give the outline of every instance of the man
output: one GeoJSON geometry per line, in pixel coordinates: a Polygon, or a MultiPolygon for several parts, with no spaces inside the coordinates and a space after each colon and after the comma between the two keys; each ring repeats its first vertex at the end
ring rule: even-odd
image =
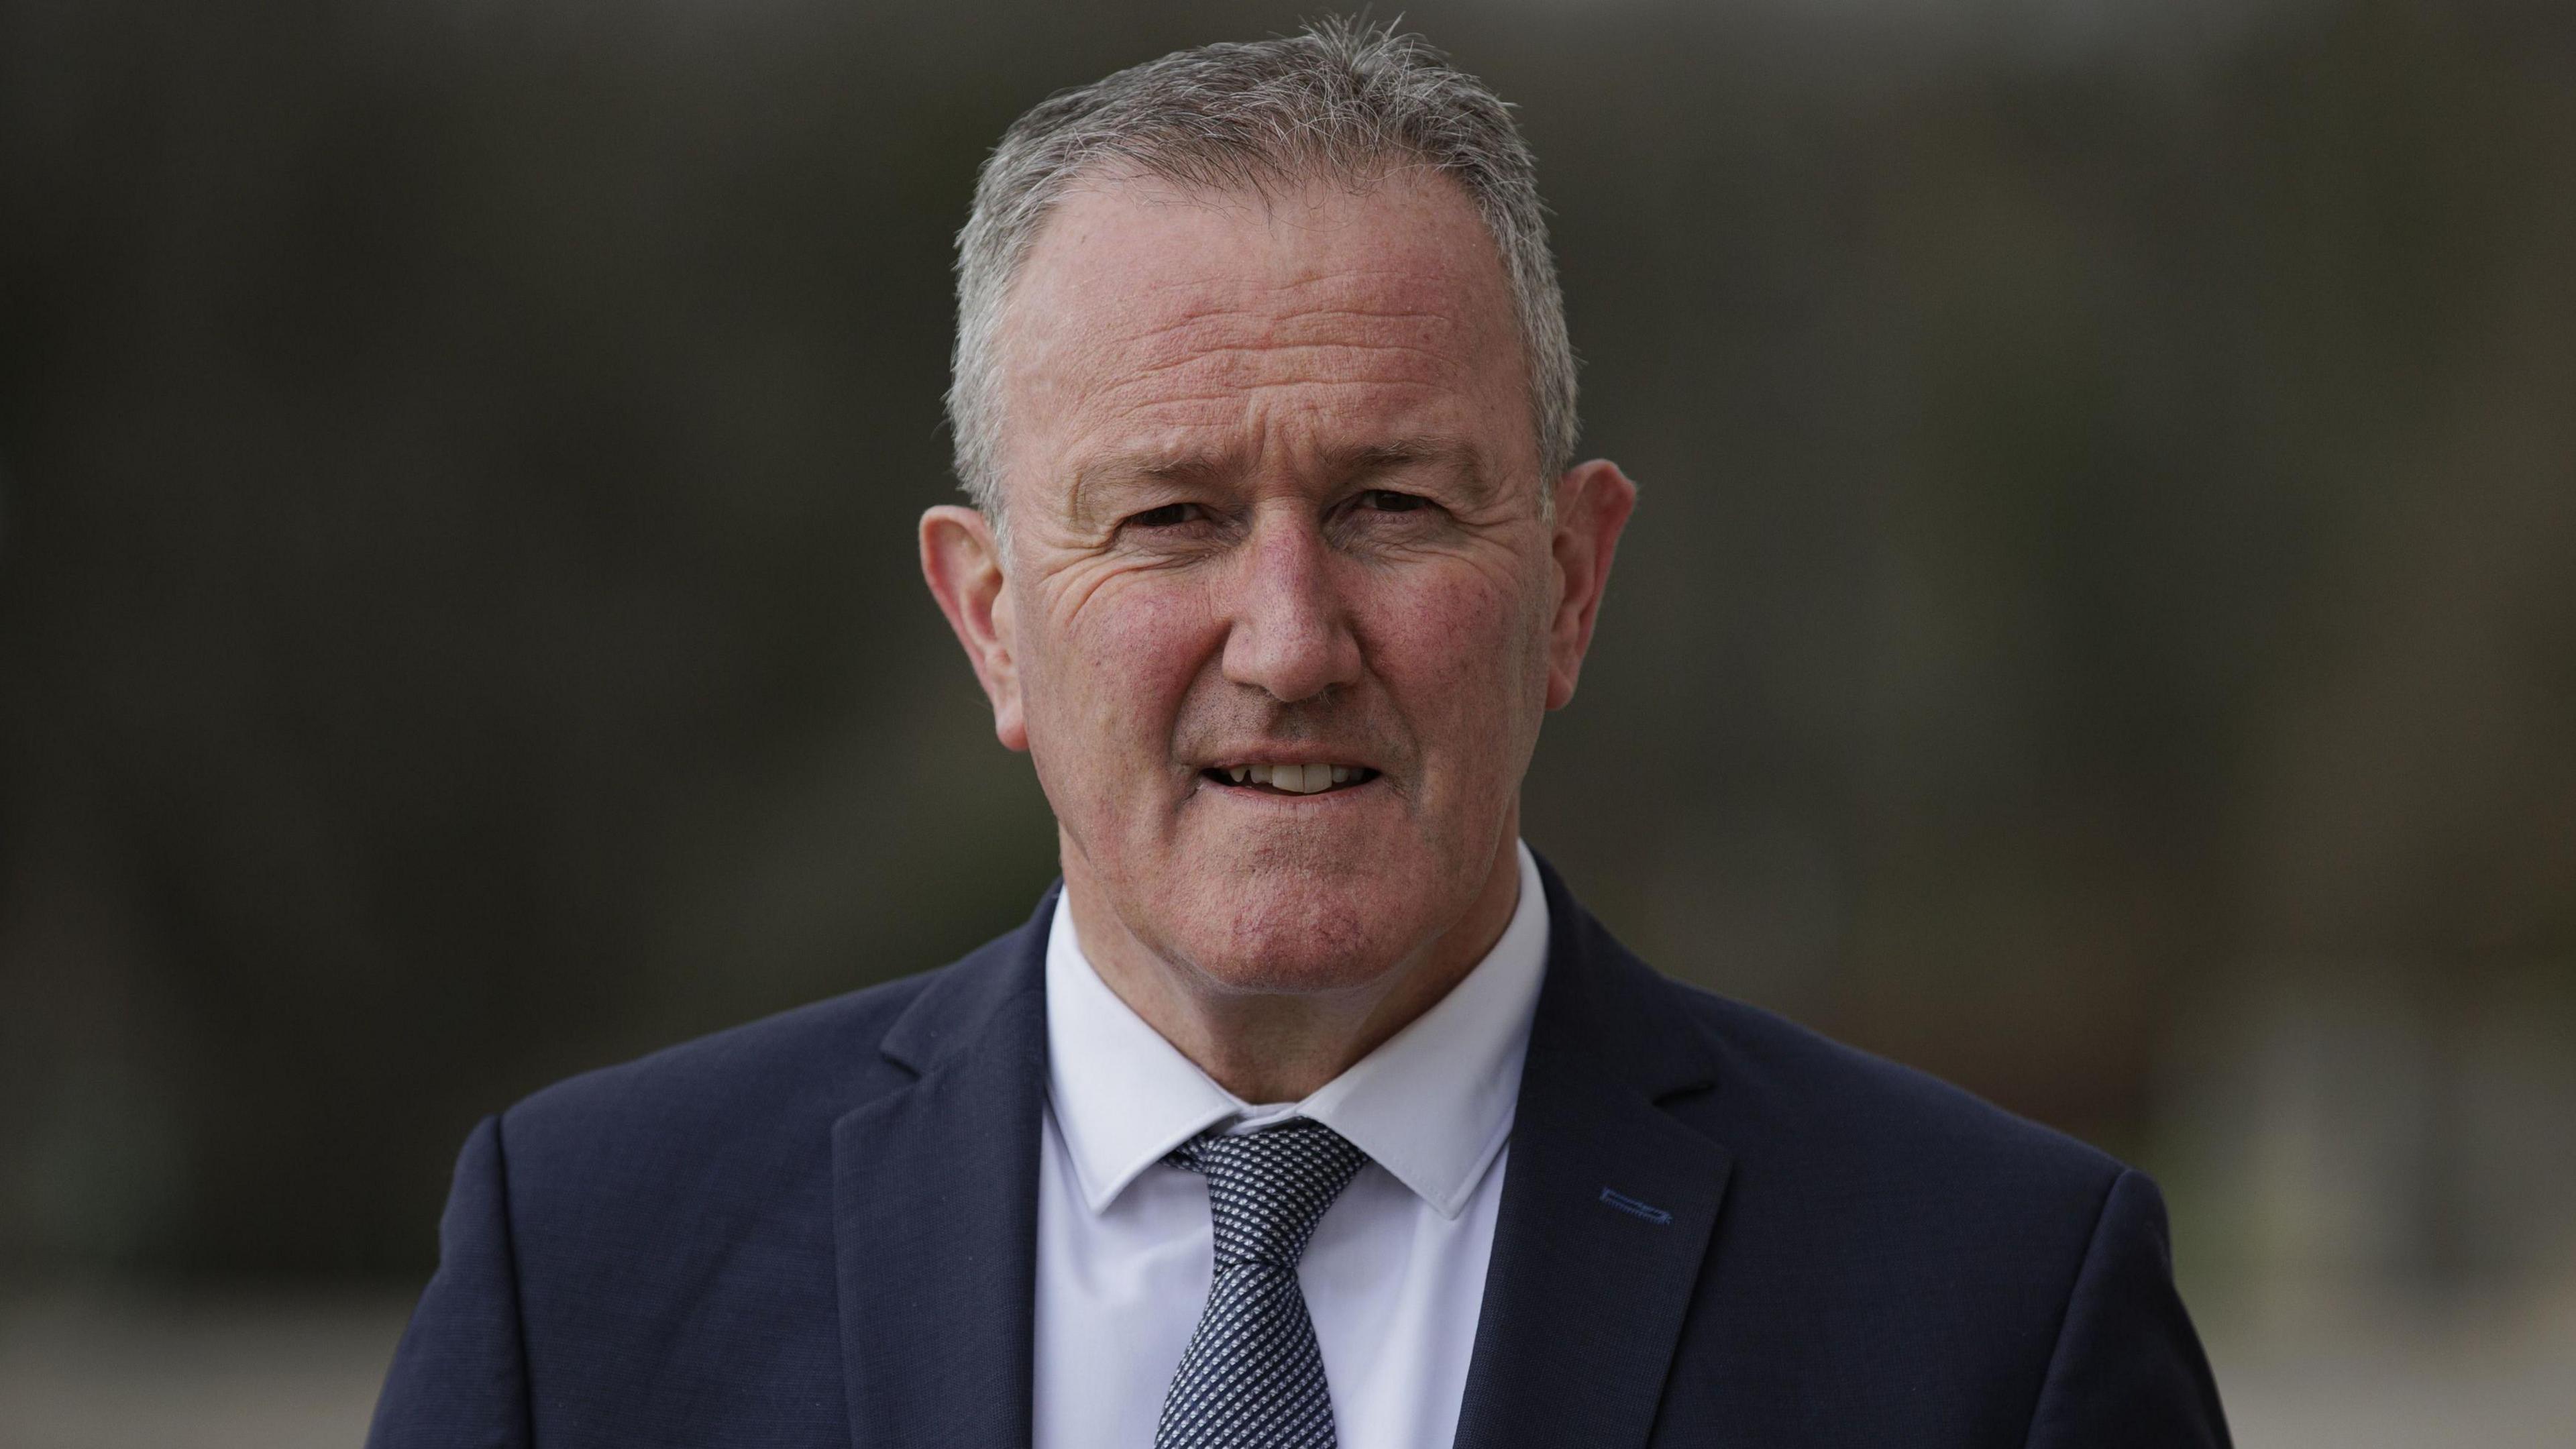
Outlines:
{"type": "Polygon", "coordinates": [[[1063,878],[1025,927],[952,965],[561,1084],[482,1124],[467,1144],[443,1228],[443,1260],[399,1352],[376,1420],[376,1444],[1189,1446],[2208,1445],[2226,1442],[2213,1386],[2171,1281],[2156,1189],[2112,1160],[1914,1074],[1656,976],[1617,945],[1518,840],[1517,794],[1544,713],[1571,700],[1635,486],[1610,462],[1574,463],[1574,375],[1529,158],[1498,99],[1411,39],[1332,24],[1291,39],[1181,53],[1044,102],[1013,126],[985,168],[962,248],[952,412],[971,507],[932,508],[920,527],[923,571],[989,695],[1001,743],[1030,754],[1058,821],[1063,878]]]}

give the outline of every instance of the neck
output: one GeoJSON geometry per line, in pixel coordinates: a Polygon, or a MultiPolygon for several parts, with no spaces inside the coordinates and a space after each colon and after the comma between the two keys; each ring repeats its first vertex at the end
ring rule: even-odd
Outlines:
{"type": "Polygon", "coordinates": [[[1222,986],[1204,969],[1160,956],[1126,926],[1079,866],[1075,851],[1065,851],[1066,899],[1087,958],[1104,983],[1155,1030],[1230,1093],[1250,1104],[1302,1101],[1436,1004],[1492,950],[1518,905],[1517,830],[1508,830],[1484,880],[1465,911],[1380,971],[1356,973],[1366,984],[1334,990],[1294,993],[1241,991],[1222,986]]]}

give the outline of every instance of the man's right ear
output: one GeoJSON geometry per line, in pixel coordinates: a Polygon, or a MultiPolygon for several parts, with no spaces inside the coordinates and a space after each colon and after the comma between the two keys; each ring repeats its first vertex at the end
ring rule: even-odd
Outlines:
{"type": "Polygon", "coordinates": [[[944,504],[926,510],[919,531],[921,565],[926,582],[967,653],[992,706],[997,737],[1009,750],[1026,751],[1027,737],[1015,656],[1015,623],[998,544],[988,520],[978,509],[944,504]]]}

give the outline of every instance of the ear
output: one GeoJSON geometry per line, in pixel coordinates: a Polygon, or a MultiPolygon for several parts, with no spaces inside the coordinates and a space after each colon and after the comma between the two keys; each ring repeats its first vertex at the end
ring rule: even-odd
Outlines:
{"type": "Polygon", "coordinates": [[[1593,460],[1570,469],[1559,479],[1552,550],[1558,589],[1550,634],[1550,663],[1546,701],[1549,710],[1562,708],[1573,698],[1580,669],[1592,638],[1597,611],[1609,577],[1617,544],[1635,504],[1637,486],[1608,460],[1593,460]]]}
{"type": "Polygon", "coordinates": [[[972,508],[944,504],[925,511],[920,524],[920,557],[924,578],[969,658],[993,708],[996,736],[1006,748],[1026,751],[1027,737],[1016,663],[1014,618],[997,541],[984,514],[972,508]]]}

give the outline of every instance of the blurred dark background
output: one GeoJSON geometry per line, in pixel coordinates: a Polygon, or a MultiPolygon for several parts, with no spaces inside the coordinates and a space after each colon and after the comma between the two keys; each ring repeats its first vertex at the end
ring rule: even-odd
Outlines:
{"type": "MultiPolygon", "coordinates": [[[[1515,101],[1542,164],[1584,377],[1587,451],[1618,457],[1645,485],[1581,700],[1551,721],[1529,789],[1528,834],[1618,932],[1664,968],[1941,1074],[2156,1170],[2174,1200],[2181,1268],[2239,1403],[2292,1405],[2266,1367],[2358,1333],[2401,1375],[2493,1351],[2576,1354],[2576,546],[2576,11],[2560,0],[1448,1],[1404,16],[1515,101]]],[[[913,565],[912,520],[946,498],[949,247],[984,149],[1041,95],[1181,45],[1288,30],[1313,6],[1155,3],[166,3],[0,0],[0,1285],[28,1308],[0,1338],[0,1387],[84,1382],[61,1304],[300,1300],[417,1288],[453,1153],[473,1119],[558,1076],[946,960],[1021,919],[1053,871],[1051,826],[1024,759],[1006,754],[913,565]]],[[[27,1442],[110,1442],[69,1408],[27,1442]]]]}

